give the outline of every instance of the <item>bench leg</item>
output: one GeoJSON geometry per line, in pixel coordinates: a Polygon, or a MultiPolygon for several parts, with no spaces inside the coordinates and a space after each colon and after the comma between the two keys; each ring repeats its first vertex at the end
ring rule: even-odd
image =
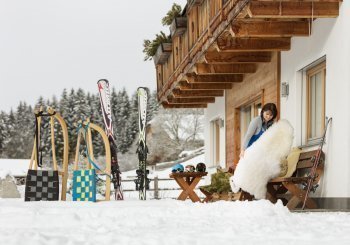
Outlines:
{"type": "Polygon", "coordinates": [[[205,197],[202,202],[202,203],[206,202],[206,203],[212,200],[213,197],[211,193],[207,191],[203,190],[205,189],[200,188],[199,189],[205,196],[205,197]]]}
{"type": "Polygon", "coordinates": [[[267,187],[267,199],[271,201],[272,203],[276,203],[277,202],[276,191],[276,190],[273,184],[268,184],[267,187]]]}
{"type": "MultiPolygon", "coordinates": [[[[288,209],[295,209],[299,204],[303,202],[305,197],[306,191],[303,190],[297,187],[295,183],[287,182],[283,182],[282,184],[290,191],[293,196],[292,197],[288,202],[287,205],[288,209]]],[[[317,205],[313,199],[309,198],[308,198],[306,202],[306,207],[307,207],[311,209],[317,208],[317,205]]]]}

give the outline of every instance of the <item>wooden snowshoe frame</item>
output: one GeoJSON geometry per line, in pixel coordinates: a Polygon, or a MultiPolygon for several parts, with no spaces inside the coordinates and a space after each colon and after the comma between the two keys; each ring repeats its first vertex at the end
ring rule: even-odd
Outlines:
{"type": "MultiPolygon", "coordinates": [[[[91,123],[88,118],[85,122],[78,122],[83,126],[79,129],[78,134],[75,157],[74,166],[74,170],[78,170],[78,166],[80,151],[79,153],[81,139],[84,138],[85,130],[87,131],[86,142],[88,149],[89,156],[92,161],[96,162],[94,157],[93,150],[92,138],[91,129],[92,129],[98,132],[102,138],[104,144],[106,159],[106,167],[102,172],[97,169],[95,169],[97,174],[107,174],[106,178],[105,193],[105,201],[110,201],[111,185],[111,157],[110,144],[107,136],[105,132],[102,128],[95,124],[91,123]],[[87,125],[88,127],[85,129],[87,125]]],[[[95,168],[89,162],[86,156],[85,160],[86,168],[89,169],[95,168]]]]}
{"type": "MultiPolygon", "coordinates": [[[[49,107],[48,106],[47,113],[51,114],[50,119],[51,143],[52,152],[53,170],[58,171],[58,174],[62,176],[61,189],[61,200],[64,201],[66,200],[67,181],[68,177],[68,151],[69,147],[68,138],[68,131],[67,126],[64,120],[60,114],[56,112],[53,108],[49,107]],[[62,168],[60,171],[58,168],[56,156],[55,140],[55,136],[54,129],[55,120],[58,121],[61,127],[64,142],[63,159],[62,168]]],[[[38,158],[36,148],[36,137],[35,135],[33,149],[30,162],[29,169],[37,170],[38,166],[38,158]]],[[[38,127],[40,127],[42,119],[40,115],[38,118],[38,127]]],[[[39,107],[41,108],[34,113],[37,114],[43,111],[43,107],[39,107]]],[[[40,129],[38,137],[40,140],[40,129]]]]}

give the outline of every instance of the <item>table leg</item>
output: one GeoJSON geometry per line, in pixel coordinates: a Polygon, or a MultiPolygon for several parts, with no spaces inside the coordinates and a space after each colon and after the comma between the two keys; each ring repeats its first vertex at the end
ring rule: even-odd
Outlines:
{"type": "Polygon", "coordinates": [[[190,182],[190,184],[187,182],[182,178],[176,178],[176,180],[179,185],[183,190],[180,195],[179,194],[178,200],[186,200],[187,196],[188,197],[194,202],[196,202],[200,201],[200,199],[196,193],[195,194],[194,189],[199,182],[201,178],[199,177],[194,177],[190,182]]]}

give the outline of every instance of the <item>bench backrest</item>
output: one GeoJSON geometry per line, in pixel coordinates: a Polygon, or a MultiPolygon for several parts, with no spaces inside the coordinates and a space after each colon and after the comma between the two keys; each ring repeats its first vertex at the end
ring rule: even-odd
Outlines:
{"type": "MultiPolygon", "coordinates": [[[[301,153],[296,167],[296,173],[297,177],[299,172],[300,172],[304,173],[310,171],[313,165],[316,158],[317,152],[319,150],[311,150],[313,151],[303,152],[301,153]]],[[[323,163],[324,159],[324,152],[322,152],[320,159],[320,167],[323,163]]],[[[293,176],[295,176],[294,174],[293,176]]]]}

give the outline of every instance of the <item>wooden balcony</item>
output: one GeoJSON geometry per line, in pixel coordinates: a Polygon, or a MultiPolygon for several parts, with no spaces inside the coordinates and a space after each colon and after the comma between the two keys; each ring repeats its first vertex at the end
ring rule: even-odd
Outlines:
{"type": "Polygon", "coordinates": [[[156,65],[158,98],[165,108],[198,107],[205,108],[207,104],[215,102],[215,97],[223,96],[225,89],[231,89],[233,84],[243,82],[245,74],[256,73],[258,63],[270,62],[272,52],[281,51],[287,51],[291,49],[291,37],[296,36],[308,36],[312,27],[313,18],[333,18],[338,16],[341,0],[283,0],[279,1],[269,0],[188,0],[185,16],[187,22],[180,25],[175,19],[171,30],[172,38],[171,51],[157,59],[156,65]]]}

